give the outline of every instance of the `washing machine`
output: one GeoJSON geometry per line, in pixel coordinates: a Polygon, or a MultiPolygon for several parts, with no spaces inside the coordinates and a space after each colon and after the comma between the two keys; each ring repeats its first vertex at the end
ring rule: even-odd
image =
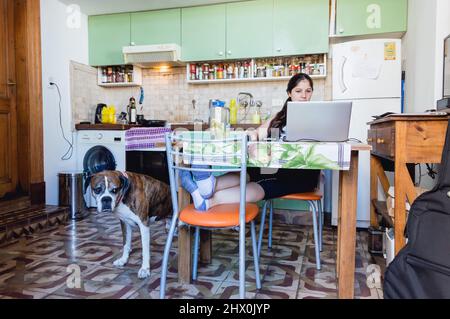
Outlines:
{"type": "MultiPolygon", "coordinates": [[[[125,171],[126,167],[126,156],[125,135],[125,131],[111,130],[82,130],[77,132],[77,169],[84,172],[86,177],[87,176],[106,170],[116,170],[125,171]]],[[[96,207],[96,200],[91,194],[89,185],[86,192],[84,195],[87,207],[96,207]]]]}

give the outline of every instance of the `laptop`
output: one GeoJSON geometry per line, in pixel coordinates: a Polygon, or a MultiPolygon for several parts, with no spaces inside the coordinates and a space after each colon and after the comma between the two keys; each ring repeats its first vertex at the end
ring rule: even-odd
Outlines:
{"type": "Polygon", "coordinates": [[[319,102],[288,102],[287,113],[286,136],[284,140],[288,142],[305,141],[332,142],[344,142],[348,140],[352,106],[352,102],[338,101],[321,101],[319,102]]]}

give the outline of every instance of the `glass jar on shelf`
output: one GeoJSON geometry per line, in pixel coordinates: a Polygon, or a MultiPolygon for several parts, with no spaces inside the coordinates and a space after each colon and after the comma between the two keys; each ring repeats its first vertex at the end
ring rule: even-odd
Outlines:
{"type": "Polygon", "coordinates": [[[226,69],[227,69],[227,73],[226,71],[227,75],[226,78],[229,79],[233,79],[233,76],[234,68],[233,64],[230,63],[230,65],[229,63],[226,69]]]}
{"type": "Polygon", "coordinates": [[[194,64],[190,64],[190,80],[196,80],[196,65],[194,64]]]}
{"type": "Polygon", "coordinates": [[[216,79],[223,79],[224,77],[224,70],[223,65],[219,64],[219,66],[217,68],[217,75],[216,79]]]}

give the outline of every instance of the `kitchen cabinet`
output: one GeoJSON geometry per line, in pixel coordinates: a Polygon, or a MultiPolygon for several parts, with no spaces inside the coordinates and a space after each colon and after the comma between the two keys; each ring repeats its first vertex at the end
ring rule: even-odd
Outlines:
{"type": "Polygon", "coordinates": [[[226,4],[218,4],[220,5],[201,6],[197,7],[181,8],[182,23],[182,61],[220,60],[225,58],[226,40],[226,4]]]}
{"type": "Polygon", "coordinates": [[[262,57],[295,55],[313,53],[328,53],[329,15],[329,0],[258,0],[217,5],[182,9],[182,56],[184,61],[199,61],[252,58],[262,57]]]}
{"type": "Polygon", "coordinates": [[[176,9],[160,10],[152,11],[131,13],[131,45],[146,45],[159,44],[174,43],[180,45],[181,43],[181,9],[176,9]]]}
{"type": "Polygon", "coordinates": [[[130,46],[130,28],[131,16],[128,12],[121,14],[117,14],[93,16],[89,16],[88,22],[89,28],[89,63],[93,66],[116,65],[124,64],[124,61],[122,51],[123,46],[130,46]]]}
{"type": "Polygon", "coordinates": [[[329,0],[275,0],[273,12],[273,30],[274,56],[320,53],[327,53],[329,46],[329,0]]]}
{"type": "Polygon", "coordinates": [[[254,57],[264,57],[271,56],[273,52],[273,29],[272,25],[273,17],[273,0],[257,0],[257,1],[230,3],[226,5],[226,58],[231,59],[236,59],[254,57]]]}
{"type": "Polygon", "coordinates": [[[405,32],[407,29],[407,0],[337,0],[336,17],[336,36],[351,36],[383,33],[396,32],[405,32]]]}

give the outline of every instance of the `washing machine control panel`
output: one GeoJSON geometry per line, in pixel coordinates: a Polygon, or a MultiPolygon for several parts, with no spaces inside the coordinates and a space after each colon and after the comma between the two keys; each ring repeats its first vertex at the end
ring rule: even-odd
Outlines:
{"type": "Polygon", "coordinates": [[[78,135],[79,142],[83,144],[89,144],[112,145],[121,145],[125,146],[125,131],[106,131],[108,130],[103,131],[95,130],[97,131],[91,130],[93,131],[79,131],[78,135]]]}

